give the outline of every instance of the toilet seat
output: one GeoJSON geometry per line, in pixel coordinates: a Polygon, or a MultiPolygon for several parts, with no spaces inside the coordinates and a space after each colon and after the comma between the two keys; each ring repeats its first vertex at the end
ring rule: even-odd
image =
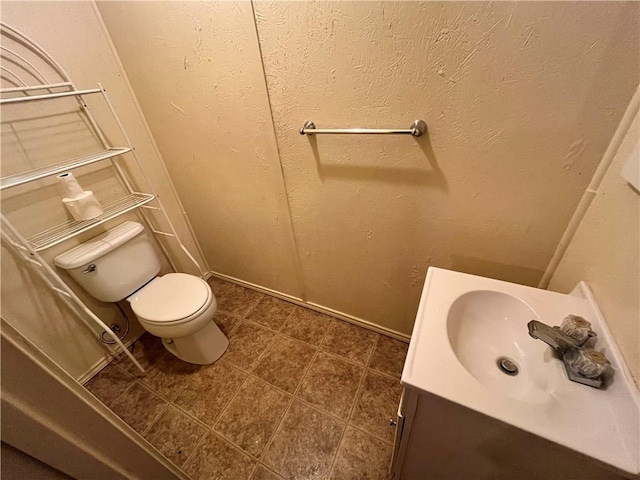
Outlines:
{"type": "Polygon", "coordinates": [[[213,296],[210,288],[206,282],[200,278],[192,275],[179,273],[171,273],[160,277],[156,278],[128,298],[132,309],[137,316],[147,322],[160,325],[177,324],[186,322],[197,316],[203,311],[207,309],[213,300],[213,296]]]}

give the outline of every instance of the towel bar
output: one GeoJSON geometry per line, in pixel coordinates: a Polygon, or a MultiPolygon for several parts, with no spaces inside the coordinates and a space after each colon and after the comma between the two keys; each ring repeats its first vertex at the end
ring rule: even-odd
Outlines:
{"type": "Polygon", "coordinates": [[[316,129],[315,124],[311,121],[307,121],[299,131],[301,135],[330,134],[409,134],[413,136],[418,137],[425,133],[427,128],[426,123],[422,120],[415,120],[409,129],[378,129],[360,128],[338,129],[316,129]]]}

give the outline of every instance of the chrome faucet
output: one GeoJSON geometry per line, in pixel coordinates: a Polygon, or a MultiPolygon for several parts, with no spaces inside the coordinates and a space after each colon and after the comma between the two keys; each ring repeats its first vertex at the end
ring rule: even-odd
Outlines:
{"type": "Polygon", "coordinates": [[[553,348],[563,361],[569,380],[598,388],[602,387],[603,381],[602,376],[610,363],[604,354],[586,346],[592,338],[598,337],[592,329],[590,323],[580,317],[569,315],[563,322],[561,327],[551,327],[539,321],[532,320],[527,324],[530,336],[543,341],[553,348]]]}

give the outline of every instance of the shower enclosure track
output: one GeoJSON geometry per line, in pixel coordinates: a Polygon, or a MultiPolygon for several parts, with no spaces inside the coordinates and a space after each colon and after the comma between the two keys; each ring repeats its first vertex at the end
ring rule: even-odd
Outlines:
{"type": "Polygon", "coordinates": [[[123,352],[140,371],[145,370],[114,332],[96,315],[88,308],[39,253],[128,212],[135,211],[151,232],[175,272],[176,265],[159,237],[168,237],[176,243],[203,276],[204,270],[180,239],[161,201],[141,164],[133,146],[104,88],[99,83],[96,89],[78,90],[64,69],[43,49],[35,42],[4,22],[0,22],[0,30],[3,36],[19,45],[30,55],[34,55],[58,76],[60,81],[50,82],[41,71],[22,55],[2,45],[2,76],[15,87],[0,89],[0,105],[18,105],[25,102],[48,101],[68,97],[74,98],[79,106],[79,112],[87,120],[89,128],[102,145],[102,150],[64,162],[10,175],[0,178],[0,190],[11,188],[81,167],[108,160],[115,169],[115,174],[127,192],[126,196],[105,206],[103,214],[90,220],[65,222],[28,237],[22,235],[3,212],[1,216],[1,236],[7,246],[40,277],[52,292],[94,333],[96,325],[99,329],[98,337],[105,333],[114,343],[106,346],[113,356],[123,352]],[[99,94],[116,124],[126,146],[114,147],[107,140],[84,100],[83,95],[99,94]],[[124,162],[131,158],[146,185],[146,193],[134,188],[134,181],[120,162],[124,162]],[[152,217],[153,212],[159,213],[167,228],[163,229],[155,226],[152,217]],[[28,84],[25,78],[32,81],[36,79],[36,84],[28,84]],[[15,70],[8,69],[5,65],[15,65],[15,70]],[[20,76],[26,72],[28,77],[20,76]]]}

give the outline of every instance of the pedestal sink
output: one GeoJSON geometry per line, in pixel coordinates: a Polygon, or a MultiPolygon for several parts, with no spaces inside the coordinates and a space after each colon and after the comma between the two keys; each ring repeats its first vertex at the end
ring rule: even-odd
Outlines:
{"type": "Polygon", "coordinates": [[[639,394],[603,317],[587,285],[582,282],[568,295],[431,267],[427,275],[401,381],[405,389],[400,409],[393,469],[397,478],[613,478],[636,475],[640,472],[640,405],[639,394]],[[527,323],[534,319],[551,326],[558,325],[569,314],[579,315],[589,321],[598,336],[597,349],[604,352],[611,362],[613,377],[603,390],[569,381],[562,363],[546,344],[529,336],[527,323]],[[402,464],[405,455],[417,462],[413,467],[402,464]]]}

